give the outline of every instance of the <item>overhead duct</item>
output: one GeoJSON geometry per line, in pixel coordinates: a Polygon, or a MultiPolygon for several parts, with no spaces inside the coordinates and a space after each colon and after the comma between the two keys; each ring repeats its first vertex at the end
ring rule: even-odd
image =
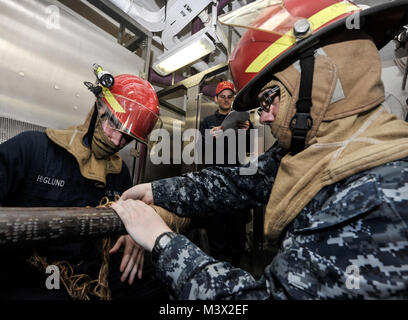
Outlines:
{"type": "Polygon", "coordinates": [[[156,11],[152,11],[145,8],[139,5],[132,0],[110,0],[112,3],[131,17],[142,24],[147,29],[152,32],[159,32],[164,30],[165,26],[166,10],[165,6],[156,11]]]}

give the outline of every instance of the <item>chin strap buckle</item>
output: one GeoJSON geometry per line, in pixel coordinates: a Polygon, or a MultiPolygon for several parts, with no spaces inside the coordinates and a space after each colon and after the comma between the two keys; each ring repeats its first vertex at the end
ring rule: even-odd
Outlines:
{"type": "Polygon", "coordinates": [[[292,132],[292,139],[291,148],[293,153],[295,154],[303,150],[305,145],[307,133],[312,128],[313,124],[313,120],[309,113],[296,113],[292,118],[290,122],[290,128],[292,132]]]}

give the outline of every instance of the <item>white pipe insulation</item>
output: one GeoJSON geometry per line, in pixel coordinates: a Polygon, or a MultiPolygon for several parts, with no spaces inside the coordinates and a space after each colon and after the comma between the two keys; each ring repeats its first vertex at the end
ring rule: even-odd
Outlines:
{"type": "Polygon", "coordinates": [[[110,0],[110,2],[119,8],[126,13],[131,17],[140,23],[150,31],[153,32],[159,32],[164,30],[165,26],[165,12],[166,8],[164,6],[160,9],[156,11],[152,11],[145,8],[140,5],[136,4],[134,0],[110,0]]]}

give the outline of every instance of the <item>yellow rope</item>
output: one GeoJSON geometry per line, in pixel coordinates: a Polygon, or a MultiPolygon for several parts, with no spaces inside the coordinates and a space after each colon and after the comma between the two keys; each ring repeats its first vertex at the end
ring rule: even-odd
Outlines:
{"type": "MultiPolygon", "coordinates": [[[[110,256],[109,251],[111,248],[111,238],[105,238],[102,245],[103,253],[102,262],[98,277],[98,279],[92,280],[88,274],[75,274],[72,265],[66,261],[58,261],[51,263],[60,269],[60,278],[70,297],[75,300],[91,300],[89,295],[93,295],[102,300],[111,300],[111,293],[108,280],[109,270],[109,264],[110,256]]],[[[30,263],[42,271],[44,273],[48,265],[45,257],[40,257],[35,251],[28,261],[30,263]]],[[[106,197],[101,199],[99,206],[96,208],[106,208],[111,206],[112,202],[106,197]]],[[[115,201],[119,200],[119,196],[115,196],[115,201]]]]}

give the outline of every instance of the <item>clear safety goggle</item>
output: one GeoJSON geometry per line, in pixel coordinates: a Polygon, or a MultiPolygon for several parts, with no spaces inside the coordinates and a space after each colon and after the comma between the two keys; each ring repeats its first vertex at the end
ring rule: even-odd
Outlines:
{"type": "Polygon", "coordinates": [[[100,116],[102,121],[105,121],[106,125],[113,130],[119,131],[122,135],[128,144],[129,143],[135,139],[130,135],[122,131],[122,125],[116,118],[109,114],[109,113],[108,109],[105,113],[100,116]]]}
{"type": "Polygon", "coordinates": [[[123,136],[128,143],[135,139],[129,131],[123,125],[113,114],[103,100],[98,98],[97,101],[98,112],[103,112],[100,116],[101,120],[105,123],[113,130],[119,131],[123,136]]]}

